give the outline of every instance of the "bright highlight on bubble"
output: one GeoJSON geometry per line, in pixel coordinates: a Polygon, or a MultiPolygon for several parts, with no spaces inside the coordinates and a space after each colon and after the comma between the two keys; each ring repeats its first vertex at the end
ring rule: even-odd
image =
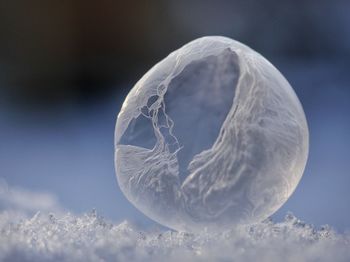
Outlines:
{"type": "Polygon", "coordinates": [[[308,130],[304,112],[298,99],[290,85],[278,70],[262,56],[245,45],[228,38],[215,36],[199,38],[173,52],[147,72],[129,93],[118,116],[115,137],[115,162],[118,181],[125,196],[139,209],[148,216],[161,224],[180,231],[200,231],[204,229],[216,231],[226,230],[240,224],[247,224],[262,221],[278,210],[293,192],[302,176],[308,156],[308,130]]]}

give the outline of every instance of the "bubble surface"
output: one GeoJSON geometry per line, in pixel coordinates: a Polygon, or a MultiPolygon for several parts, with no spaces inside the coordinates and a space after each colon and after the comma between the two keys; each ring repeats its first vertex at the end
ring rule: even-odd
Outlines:
{"type": "Polygon", "coordinates": [[[152,68],[140,79],[127,96],[117,119],[115,138],[115,165],[119,185],[128,200],[149,217],[166,226],[181,231],[200,231],[204,229],[221,231],[239,224],[248,224],[262,221],[278,210],[293,192],[302,176],[308,156],[308,128],[304,112],[298,98],[289,84],[279,71],[261,55],[241,43],[225,37],[213,36],[197,39],[176,50],[152,68]]]}

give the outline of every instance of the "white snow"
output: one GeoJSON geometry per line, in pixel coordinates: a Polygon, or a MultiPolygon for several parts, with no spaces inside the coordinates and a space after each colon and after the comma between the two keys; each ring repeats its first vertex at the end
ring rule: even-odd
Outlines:
{"type": "Polygon", "coordinates": [[[289,213],[283,222],[275,223],[268,221],[251,226],[238,228],[219,234],[211,234],[204,232],[196,235],[157,228],[147,229],[141,229],[126,221],[118,224],[114,224],[98,215],[96,211],[81,215],[62,213],[62,209],[54,197],[47,194],[28,192],[19,188],[9,189],[0,183],[0,261],[170,261],[270,261],[350,261],[350,233],[339,234],[327,226],[317,229],[310,225],[302,222],[289,213]],[[43,211],[30,215],[34,209],[43,211]]]}

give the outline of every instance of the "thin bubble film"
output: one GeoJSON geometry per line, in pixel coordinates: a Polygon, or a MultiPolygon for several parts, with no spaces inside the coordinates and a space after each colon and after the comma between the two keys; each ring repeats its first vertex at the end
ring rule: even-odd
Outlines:
{"type": "Polygon", "coordinates": [[[243,44],[225,37],[203,37],[189,43],[172,53],[147,72],[128,94],[118,116],[115,135],[115,163],[117,176],[120,187],[130,202],[152,219],[164,225],[177,230],[190,232],[205,229],[216,231],[225,230],[239,224],[255,223],[264,220],[278,210],[294,191],[304,171],[308,153],[308,127],[302,107],[296,95],[290,85],[278,70],[259,54],[243,44]]]}

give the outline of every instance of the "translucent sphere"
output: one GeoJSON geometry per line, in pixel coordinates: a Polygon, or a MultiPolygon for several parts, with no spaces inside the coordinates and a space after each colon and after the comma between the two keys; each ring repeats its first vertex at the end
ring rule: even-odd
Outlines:
{"type": "Polygon", "coordinates": [[[241,43],[225,37],[212,36],[200,38],[189,43],[172,53],[152,68],[140,79],[127,96],[117,119],[115,138],[115,162],[117,178],[121,189],[130,202],[145,214],[161,224],[180,231],[224,230],[239,224],[246,224],[262,221],[278,210],[294,191],[303,173],[308,155],[308,127],[302,107],[292,88],[279,71],[261,55],[241,43]]]}

